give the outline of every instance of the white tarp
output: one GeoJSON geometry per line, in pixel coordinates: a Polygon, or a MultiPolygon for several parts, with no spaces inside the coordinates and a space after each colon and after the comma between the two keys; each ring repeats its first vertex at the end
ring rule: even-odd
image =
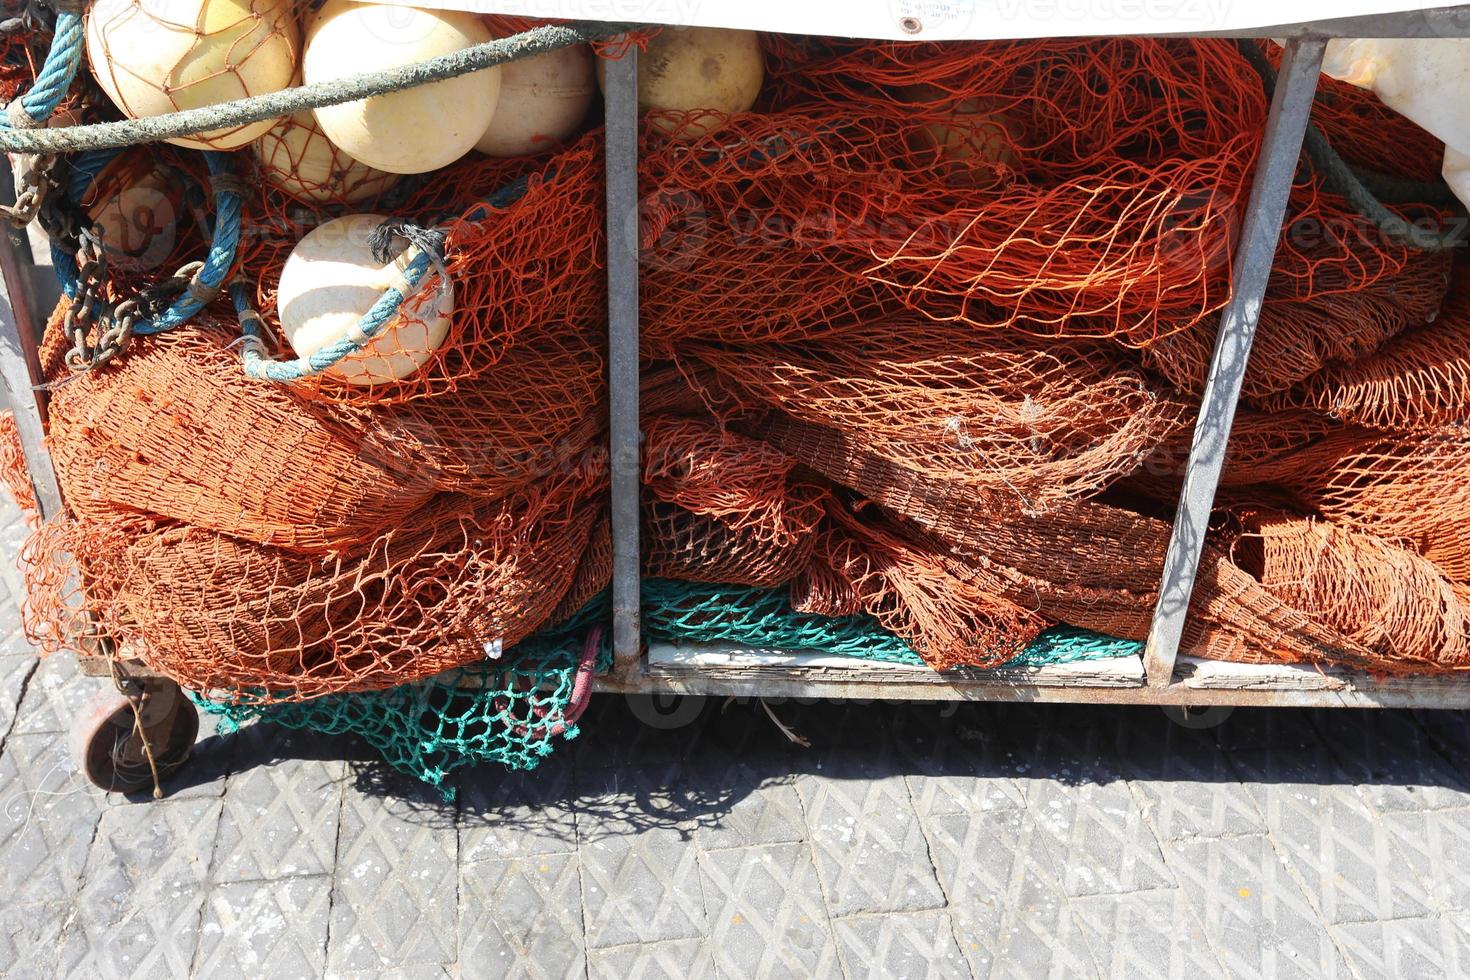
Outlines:
{"type": "Polygon", "coordinates": [[[1310,21],[1438,8],[1452,5],[1450,0],[1426,3],[1422,0],[1120,0],[388,0],[412,6],[445,8],[531,17],[739,28],[790,33],[874,38],[939,40],[1250,31],[1310,21]]]}

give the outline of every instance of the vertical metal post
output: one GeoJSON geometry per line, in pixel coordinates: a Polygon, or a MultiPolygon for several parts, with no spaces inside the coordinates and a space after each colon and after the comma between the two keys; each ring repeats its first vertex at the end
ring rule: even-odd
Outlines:
{"type": "Polygon", "coordinates": [[[1163,578],[1144,658],[1150,685],[1169,684],[1183,631],[1245,370],[1256,330],[1319,77],[1326,42],[1319,38],[1288,40],[1270,108],[1261,153],[1242,226],[1239,247],[1233,266],[1233,292],[1222,316],[1163,570],[1163,578]]]}
{"type": "MultiPolygon", "coordinates": [[[[44,441],[47,395],[37,387],[42,381],[38,350],[39,335],[31,302],[30,262],[22,262],[11,228],[0,228],[0,373],[16,423],[35,496],[43,518],[49,518],[60,511],[62,505],[58,482],[44,441]]],[[[7,180],[0,179],[6,185],[5,196],[13,201],[13,190],[7,180]]]]}
{"type": "Polygon", "coordinates": [[[609,335],[608,377],[610,422],[611,530],[613,553],[612,593],[614,678],[628,681],[641,670],[640,495],[639,342],[637,49],[631,46],[622,59],[606,62],[604,83],[609,335]]]}

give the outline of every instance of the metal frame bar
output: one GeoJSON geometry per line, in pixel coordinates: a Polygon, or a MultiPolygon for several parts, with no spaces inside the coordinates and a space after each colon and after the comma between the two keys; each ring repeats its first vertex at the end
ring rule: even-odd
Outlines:
{"type": "Polygon", "coordinates": [[[612,595],[614,676],[620,683],[635,683],[643,668],[641,629],[641,548],[640,539],[641,469],[638,230],[639,226],[638,172],[637,47],[631,46],[623,58],[606,62],[604,82],[609,338],[608,368],[610,441],[610,517],[613,558],[612,595]]]}
{"type": "MultiPolygon", "coordinates": [[[[1122,687],[1043,686],[988,677],[983,672],[935,674],[928,680],[890,680],[864,676],[859,670],[840,678],[792,669],[782,676],[753,679],[712,670],[693,677],[646,664],[641,638],[640,497],[637,51],[605,65],[607,240],[611,531],[613,547],[613,674],[598,681],[597,690],[766,696],[918,699],[1076,701],[1145,704],[1249,704],[1276,705],[1470,707],[1470,685],[1460,676],[1381,679],[1355,675],[1344,690],[1294,690],[1265,687],[1231,690],[1200,688],[1174,676],[1175,661],[1242,380],[1317,80],[1326,37],[1470,37],[1470,4],[1432,10],[1284,27],[1229,36],[1273,36],[1291,38],[1268,120],[1262,157],[1244,219],[1235,268],[1235,291],[1225,311],[1196,428],[1154,622],[1145,654],[1148,684],[1122,687]]],[[[60,508],[60,494],[42,438],[46,396],[34,387],[40,380],[33,312],[26,304],[30,286],[9,237],[0,239],[0,370],[12,395],[27,460],[45,515],[60,508]]]]}
{"type": "MultiPolygon", "coordinates": [[[[19,250],[15,236],[25,234],[6,227],[0,229],[0,372],[14,416],[35,497],[43,520],[61,512],[62,500],[54,468],[44,441],[47,415],[47,394],[40,386],[42,376],[38,348],[40,333],[36,328],[40,313],[35,309],[33,284],[30,275],[32,261],[19,250]]],[[[14,203],[14,189],[8,180],[0,180],[0,198],[7,204],[14,203]]]]}
{"type": "Polygon", "coordinates": [[[1170,682],[1187,615],[1240,392],[1285,216],[1288,200],[1312,107],[1325,48],[1324,39],[1288,40],[1269,112],[1261,154],[1246,209],[1233,268],[1233,292],[1222,315],[1163,570],[1163,577],[1144,656],[1151,686],[1162,686],[1170,682]]]}

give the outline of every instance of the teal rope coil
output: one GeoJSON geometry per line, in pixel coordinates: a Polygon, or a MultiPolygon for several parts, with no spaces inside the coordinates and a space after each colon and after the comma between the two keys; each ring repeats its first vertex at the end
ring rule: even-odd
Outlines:
{"type": "MultiPolygon", "coordinates": [[[[133,333],[142,335],[155,334],[180,326],[207,305],[210,294],[218,291],[234,262],[240,237],[243,206],[242,198],[224,179],[214,189],[216,211],[211,246],[198,276],[200,291],[187,291],[158,317],[140,320],[134,327],[133,333]]],[[[111,157],[100,154],[83,154],[78,160],[84,164],[83,171],[68,183],[68,195],[74,203],[78,203],[93,179],[111,157]]],[[[67,298],[75,299],[78,287],[75,257],[66,254],[53,243],[52,251],[55,273],[67,298]]],[[[210,176],[224,178],[232,175],[230,154],[210,150],[205,155],[210,176]]]]}

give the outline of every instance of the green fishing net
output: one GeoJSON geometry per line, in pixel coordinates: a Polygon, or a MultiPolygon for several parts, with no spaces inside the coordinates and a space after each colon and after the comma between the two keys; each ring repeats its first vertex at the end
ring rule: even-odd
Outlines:
{"type": "MultiPolygon", "coordinates": [[[[222,702],[194,696],[201,709],[222,719],[225,731],[256,718],[325,734],[355,734],[368,742],[393,768],[440,788],[449,799],[453,791],[443,783],[454,770],[474,763],[495,762],[514,770],[532,770],[562,741],[577,737],[581,703],[573,705],[579,669],[588,659],[587,636],[602,625],[595,653],[595,670],[606,671],[612,661],[607,629],[611,605],[605,592],[570,620],[527,639],[498,659],[385,691],[332,695],[298,703],[252,704],[247,694],[222,702]]],[[[726,643],[749,647],[836,655],[919,666],[923,661],[907,644],[885,631],[868,615],[828,618],[793,611],[786,591],[645,579],[643,586],[643,630],[647,639],[686,643],[726,643]]],[[[1139,654],[1142,644],[1061,625],[1046,631],[1007,665],[1033,667],[1139,654]]]]}
{"type": "MultiPolygon", "coordinates": [[[[688,643],[726,643],[743,646],[848,656],[875,661],[920,665],[924,662],[904,641],[883,630],[873,618],[864,614],[832,618],[794,612],[786,589],[764,590],[735,586],[720,586],[668,580],[645,580],[643,587],[643,630],[650,639],[688,643]]],[[[1047,630],[1004,666],[1011,667],[1035,667],[1140,654],[1143,644],[1068,626],[1058,626],[1047,630]]]]}

